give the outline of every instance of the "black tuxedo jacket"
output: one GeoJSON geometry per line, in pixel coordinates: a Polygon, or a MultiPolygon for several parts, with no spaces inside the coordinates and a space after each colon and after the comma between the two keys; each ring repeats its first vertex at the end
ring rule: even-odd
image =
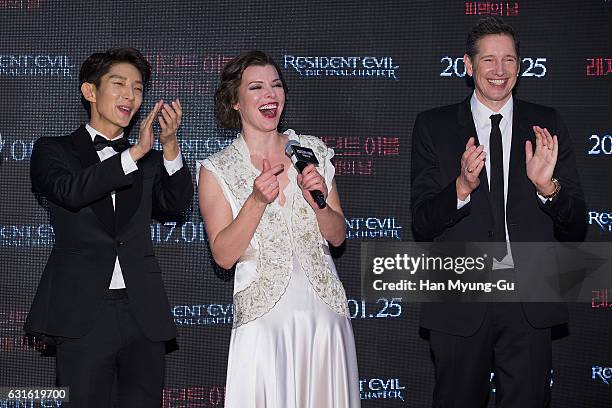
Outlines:
{"type": "MultiPolygon", "coordinates": [[[[571,141],[566,127],[554,109],[522,101],[514,98],[511,152],[508,177],[508,193],[506,207],[506,219],[510,243],[520,242],[583,241],[586,230],[586,207],[576,168],[571,141]],[[544,205],[537,196],[535,188],[527,176],[525,162],[525,141],[530,140],[535,148],[535,138],[532,125],[539,125],[558,135],[559,153],[554,175],[561,185],[561,192],[544,205]]],[[[460,161],[468,139],[475,136],[477,146],[478,140],[470,106],[470,97],[460,103],[419,113],[414,126],[411,165],[411,207],[414,233],[418,240],[467,242],[486,242],[492,240],[493,217],[490,203],[486,167],[480,173],[480,185],[471,195],[470,202],[458,210],[455,181],[460,172],[460,161]]],[[[474,334],[483,321],[487,306],[482,303],[461,304],[427,303],[421,306],[421,327],[466,336],[474,334]]],[[[527,319],[535,328],[547,327],[567,322],[567,309],[564,304],[544,303],[526,303],[522,305],[527,319]]],[[[513,252],[515,268],[528,268],[526,264],[513,252]]]]}
{"type": "Polygon", "coordinates": [[[138,170],[128,175],[124,174],[119,153],[101,163],[86,128],[82,126],[72,134],[61,137],[43,137],[36,141],[31,155],[31,179],[33,190],[46,198],[55,237],[55,242],[42,276],[24,328],[29,333],[80,339],[92,329],[110,283],[116,257],[118,256],[127,290],[131,311],[147,337],[155,342],[176,337],[176,329],[171,317],[158,263],[153,252],[150,231],[152,214],[178,215],[190,206],[193,195],[193,186],[187,164],[170,177],[165,169],[161,152],[153,151],[138,161],[138,170]],[[112,190],[116,191],[114,211],[111,199],[112,190]]]}

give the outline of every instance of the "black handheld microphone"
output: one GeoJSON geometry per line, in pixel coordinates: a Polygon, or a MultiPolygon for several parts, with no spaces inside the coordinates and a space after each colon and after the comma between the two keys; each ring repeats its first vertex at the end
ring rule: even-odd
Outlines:
{"type": "MultiPolygon", "coordinates": [[[[289,140],[285,148],[285,154],[290,158],[297,170],[301,173],[307,165],[313,163],[316,167],[319,163],[313,150],[309,148],[301,146],[296,140],[289,140]]],[[[319,208],[323,209],[327,206],[323,193],[318,190],[313,190],[309,192],[319,208]]]]}

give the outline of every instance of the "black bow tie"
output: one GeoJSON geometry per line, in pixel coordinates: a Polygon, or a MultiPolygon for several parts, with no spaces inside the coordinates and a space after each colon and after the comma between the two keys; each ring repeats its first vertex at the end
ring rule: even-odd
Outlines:
{"type": "Polygon", "coordinates": [[[96,151],[99,151],[107,147],[111,147],[117,152],[121,152],[125,150],[130,146],[129,143],[125,137],[113,140],[109,140],[99,135],[96,135],[93,141],[93,146],[96,151]]]}

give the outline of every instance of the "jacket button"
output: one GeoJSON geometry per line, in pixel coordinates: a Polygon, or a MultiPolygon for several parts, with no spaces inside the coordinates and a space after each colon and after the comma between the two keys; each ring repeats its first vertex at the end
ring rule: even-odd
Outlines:
{"type": "Polygon", "coordinates": [[[117,241],[117,245],[119,246],[123,246],[124,242],[122,241],[117,241]]]}

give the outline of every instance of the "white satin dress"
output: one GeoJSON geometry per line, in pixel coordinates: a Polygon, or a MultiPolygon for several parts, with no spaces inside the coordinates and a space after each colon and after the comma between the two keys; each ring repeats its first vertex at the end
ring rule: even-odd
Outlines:
{"type": "MultiPolygon", "coordinates": [[[[228,361],[225,408],[360,408],[359,380],[355,346],[350,319],[335,312],[318,297],[295,256],[291,276],[285,293],[271,310],[257,319],[232,329],[228,361]]],[[[235,292],[240,291],[255,273],[256,262],[247,260],[236,265],[235,292]]],[[[285,206],[281,206],[283,215],[291,230],[290,204],[293,194],[302,194],[296,182],[296,171],[289,170],[289,183],[285,191],[285,206]]],[[[217,178],[231,207],[235,218],[239,210],[226,186],[217,178]]],[[[334,173],[333,165],[327,160],[326,182],[330,189],[334,173]]],[[[331,256],[327,253],[325,258],[333,272],[338,275],[331,256]]],[[[214,173],[214,169],[208,160],[198,162],[214,173]]],[[[247,252],[258,246],[252,241],[247,252]]]]}

